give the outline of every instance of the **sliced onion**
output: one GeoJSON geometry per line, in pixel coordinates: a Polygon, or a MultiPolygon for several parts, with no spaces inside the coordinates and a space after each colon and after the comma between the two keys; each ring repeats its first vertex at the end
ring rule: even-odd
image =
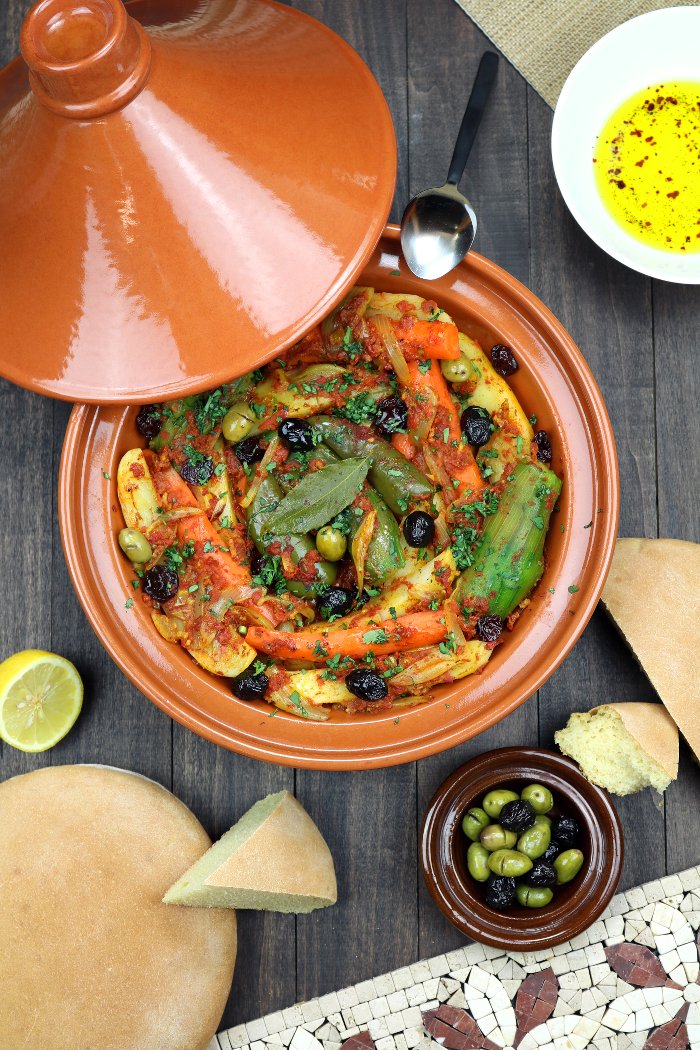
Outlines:
{"type": "Polygon", "coordinates": [[[453,655],[457,656],[466,643],[466,639],[461,626],[452,601],[448,601],[445,606],[445,623],[448,629],[451,633],[456,645],[456,653],[453,655]]]}
{"type": "Polygon", "coordinates": [[[162,522],[169,522],[197,515],[203,514],[204,510],[200,507],[191,507],[179,507],[159,515],[155,525],[162,522]]]}
{"type": "Polygon", "coordinates": [[[439,514],[445,515],[447,510],[448,503],[445,493],[452,490],[451,482],[446,473],[439,460],[433,453],[427,444],[422,447],[423,457],[428,471],[432,476],[434,481],[441,487],[441,491],[436,491],[433,498],[438,507],[439,514]]]}
{"type": "Polygon", "coordinates": [[[354,536],[351,547],[351,552],[357,575],[359,595],[363,593],[364,583],[365,565],[369,548],[377,519],[376,511],[372,509],[366,515],[354,536]]]}
{"type": "Polygon", "coordinates": [[[451,537],[446,522],[446,515],[443,507],[434,522],[437,543],[443,548],[451,546],[451,537]]]}
{"type": "Polygon", "coordinates": [[[421,392],[422,396],[427,398],[425,410],[425,414],[421,419],[416,428],[415,437],[417,444],[423,444],[428,438],[434,422],[439,402],[437,395],[433,389],[427,389],[421,392]]]}
{"type": "Polygon", "coordinates": [[[279,438],[275,435],[270,442],[263,458],[259,464],[252,482],[248,490],[240,501],[241,507],[246,508],[254,502],[263,479],[268,475],[267,466],[272,460],[279,443],[279,438]]]}
{"type": "Polygon", "coordinates": [[[408,386],[410,381],[410,376],[408,366],[390,321],[385,315],[378,314],[371,317],[371,322],[374,326],[398,379],[401,384],[408,386]]]}

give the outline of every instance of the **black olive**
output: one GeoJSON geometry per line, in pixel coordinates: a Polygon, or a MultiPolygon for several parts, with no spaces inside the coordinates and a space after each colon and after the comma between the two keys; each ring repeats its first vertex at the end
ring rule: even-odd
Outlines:
{"type": "Polygon", "coordinates": [[[490,354],[492,363],[495,370],[498,374],[504,377],[508,377],[518,370],[518,364],[510,348],[502,344],[497,344],[492,347],[490,354]]]}
{"type": "Polygon", "coordinates": [[[499,816],[499,822],[504,829],[520,834],[535,824],[536,815],[534,809],[528,801],[524,800],[516,800],[507,803],[503,807],[499,816]]]}
{"type": "Polygon", "coordinates": [[[317,607],[320,614],[323,619],[328,619],[333,615],[337,615],[341,616],[348,612],[352,608],[356,595],[353,590],[339,586],[329,586],[322,591],[317,600],[317,607]]]}
{"type": "Polygon", "coordinates": [[[289,418],[282,421],[278,428],[278,435],[283,445],[290,451],[299,451],[304,452],[314,450],[314,434],[313,427],[305,419],[289,418]]]}
{"type": "Polygon", "coordinates": [[[140,433],[149,439],[155,438],[160,432],[162,424],[160,413],[155,405],[143,405],[139,410],[136,420],[136,426],[140,433]]]}
{"type": "Polygon", "coordinates": [[[551,864],[561,851],[561,846],[555,839],[551,839],[550,844],[542,855],[539,860],[548,864],[551,864]]]}
{"type": "Polygon", "coordinates": [[[266,563],[266,556],[262,554],[255,548],[254,548],[251,553],[249,561],[249,566],[252,577],[259,576],[263,569],[266,563]]]}
{"type": "Polygon", "coordinates": [[[550,465],[552,461],[552,449],[549,436],[546,431],[540,430],[535,434],[534,439],[537,446],[537,459],[542,462],[550,465]]]}
{"type": "Polygon", "coordinates": [[[179,471],[183,479],[190,485],[197,486],[205,484],[213,474],[214,470],[214,464],[212,458],[207,455],[202,455],[197,457],[196,461],[187,460],[179,467],[179,471]]]}
{"type": "Polygon", "coordinates": [[[490,875],[487,884],[485,899],[486,904],[490,907],[499,910],[507,909],[514,904],[516,895],[516,882],[514,878],[502,876],[490,875]]]}
{"type": "Polygon", "coordinates": [[[163,602],[173,598],[178,593],[179,580],[177,572],[162,565],[156,565],[145,573],[143,579],[143,589],[145,593],[158,602],[163,602]]]}
{"type": "Polygon", "coordinates": [[[580,834],[579,827],[574,818],[566,816],[561,816],[552,821],[552,837],[558,841],[564,847],[569,848],[576,845],[580,834]]]}
{"type": "Polygon", "coordinates": [[[483,642],[495,642],[500,636],[504,627],[504,620],[498,615],[493,614],[480,617],[477,621],[475,627],[476,637],[483,642]]]}
{"type": "Polygon", "coordinates": [[[398,395],[391,395],[380,400],[376,405],[377,413],[375,420],[375,426],[383,435],[388,437],[400,430],[406,430],[408,421],[408,409],[406,404],[398,395]]]}
{"type": "Polygon", "coordinates": [[[532,868],[524,877],[525,884],[536,887],[554,887],[557,883],[557,873],[554,867],[549,863],[540,858],[534,863],[532,868]]]}
{"type": "Polygon", "coordinates": [[[254,436],[250,436],[245,438],[233,446],[233,452],[241,463],[251,465],[262,460],[266,451],[262,447],[258,438],[254,436]]]}
{"type": "Polygon", "coordinates": [[[364,700],[374,702],[384,699],[388,693],[388,687],[386,681],[373,671],[366,669],[357,669],[350,672],[345,679],[346,687],[356,696],[364,700]]]}
{"type": "Polygon", "coordinates": [[[269,685],[269,678],[263,673],[253,674],[250,668],[231,680],[231,687],[234,694],[237,698],[246,701],[262,700],[265,696],[269,685]]]}
{"type": "Polygon", "coordinates": [[[491,416],[488,411],[478,406],[468,406],[461,414],[461,429],[466,440],[470,445],[480,448],[488,442],[494,429],[491,416]]]}
{"type": "Polygon", "coordinates": [[[422,548],[428,546],[433,542],[435,534],[435,526],[433,518],[424,511],[412,511],[405,519],[402,526],[403,534],[408,545],[413,548],[422,548]]]}

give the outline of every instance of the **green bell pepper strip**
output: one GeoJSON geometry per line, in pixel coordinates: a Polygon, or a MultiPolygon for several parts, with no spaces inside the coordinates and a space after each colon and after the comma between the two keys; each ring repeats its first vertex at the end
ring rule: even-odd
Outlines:
{"type": "MultiPolygon", "coordinates": [[[[282,499],[283,491],[276,479],[269,475],[263,479],[253,502],[247,509],[247,522],[248,534],[261,554],[268,553],[262,537],[268,538],[268,547],[270,542],[279,541],[283,547],[291,546],[291,558],[297,565],[307,553],[316,549],[313,539],[307,535],[297,535],[266,537],[265,523],[282,499]]],[[[287,588],[295,595],[305,598],[313,597],[322,589],[333,584],[337,576],[338,568],[336,564],[325,561],[321,561],[316,564],[317,578],[314,584],[306,584],[298,580],[287,580],[287,588]]]]}
{"type": "Polygon", "coordinates": [[[505,618],[517,607],[539,581],[544,569],[543,549],[552,510],[562,487],[561,481],[551,470],[534,463],[519,463],[501,496],[497,511],[487,519],[474,563],[461,574],[455,589],[455,596],[463,609],[470,608],[477,599],[488,600],[488,612],[505,618]]]}
{"type": "Polygon", "coordinates": [[[326,416],[316,416],[309,419],[327,445],[342,459],[354,456],[371,457],[372,465],[369,474],[369,480],[391,510],[398,515],[405,513],[412,504],[425,500],[433,495],[433,487],[425,476],[388,443],[367,434],[365,430],[357,427],[348,421],[326,416]]]}

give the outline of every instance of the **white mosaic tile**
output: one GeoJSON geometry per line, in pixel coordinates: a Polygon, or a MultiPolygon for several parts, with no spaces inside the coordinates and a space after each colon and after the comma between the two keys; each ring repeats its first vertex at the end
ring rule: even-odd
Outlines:
{"type": "Polygon", "coordinates": [[[642,1050],[652,1034],[654,1050],[667,1050],[676,1032],[672,1050],[700,1050],[700,964],[696,931],[700,926],[700,867],[635,888],[615,897],[602,917],[570,942],[552,949],[526,953],[509,953],[475,943],[278,1012],[220,1033],[207,1050],[351,1050],[346,1040],[358,1039],[352,1050],[436,1050],[438,1044],[445,1050],[466,1050],[467,1045],[480,1045],[485,1037],[501,1050],[560,1050],[642,1050]]]}

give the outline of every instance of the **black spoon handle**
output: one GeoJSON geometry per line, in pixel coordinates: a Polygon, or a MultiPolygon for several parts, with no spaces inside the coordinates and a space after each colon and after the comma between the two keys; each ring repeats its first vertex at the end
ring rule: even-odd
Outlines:
{"type": "Polygon", "coordinates": [[[488,51],[482,56],[459,131],[447,178],[447,184],[457,185],[462,176],[482,118],[496,75],[498,64],[498,56],[493,52],[488,51]]]}

